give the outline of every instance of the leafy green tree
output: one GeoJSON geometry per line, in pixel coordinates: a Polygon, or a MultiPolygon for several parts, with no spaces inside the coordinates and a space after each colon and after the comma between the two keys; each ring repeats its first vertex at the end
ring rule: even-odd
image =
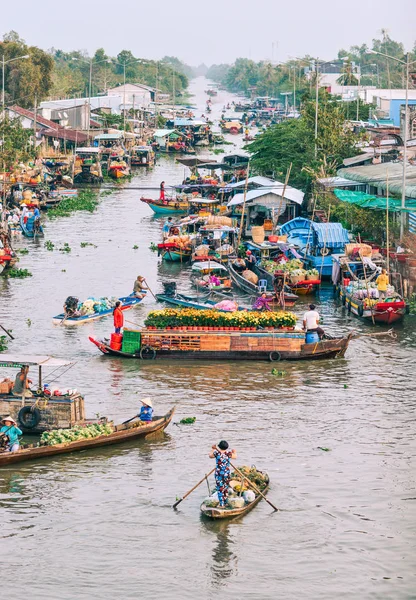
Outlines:
{"type": "Polygon", "coordinates": [[[11,170],[15,164],[22,161],[24,162],[34,157],[35,153],[33,141],[31,139],[33,131],[23,127],[19,118],[15,118],[11,119],[7,116],[0,120],[1,152],[0,151],[1,170],[11,170]]]}

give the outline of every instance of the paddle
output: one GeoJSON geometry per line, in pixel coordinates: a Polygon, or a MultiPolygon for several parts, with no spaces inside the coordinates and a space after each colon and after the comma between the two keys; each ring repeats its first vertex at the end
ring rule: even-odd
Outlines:
{"type": "Polygon", "coordinates": [[[146,279],[144,279],[144,281],[146,284],[148,289],[154,298],[156,301],[157,299],[155,295],[151,289],[146,279]]]}
{"type": "Polygon", "coordinates": [[[187,497],[201,484],[205,481],[208,476],[212,474],[215,470],[215,467],[207,474],[192,488],[181,498],[174,503],[172,507],[173,508],[175,508],[187,497]]]}
{"type": "Polygon", "coordinates": [[[10,332],[1,325],[0,324],[0,328],[13,340],[15,339],[10,333],[10,332]]]}
{"type": "Polygon", "coordinates": [[[275,511],[279,511],[279,509],[273,505],[257,487],[254,483],[253,483],[246,477],[243,474],[240,470],[231,463],[230,462],[231,465],[234,469],[242,478],[246,480],[247,484],[263,498],[275,511]]]}
{"type": "Polygon", "coordinates": [[[130,418],[130,419],[123,422],[121,423],[123,424],[127,424],[137,418],[138,418],[138,415],[133,416],[135,417],[130,418]]]}

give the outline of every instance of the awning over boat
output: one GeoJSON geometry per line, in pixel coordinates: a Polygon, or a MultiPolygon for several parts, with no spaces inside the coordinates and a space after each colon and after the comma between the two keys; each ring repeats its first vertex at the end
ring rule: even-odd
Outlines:
{"type": "MultiPolygon", "coordinates": [[[[376,210],[381,210],[386,211],[387,207],[387,197],[380,197],[361,192],[357,192],[346,190],[341,190],[335,189],[334,193],[339,200],[353,204],[362,208],[366,208],[376,210]]],[[[401,211],[401,200],[390,198],[388,200],[388,210],[391,212],[397,212],[401,211]]],[[[416,211],[416,200],[412,200],[406,199],[406,211],[416,211]]]]}
{"type": "Polygon", "coordinates": [[[204,164],[208,162],[209,158],[188,157],[190,158],[180,158],[176,161],[188,167],[192,167],[204,164]]]}
{"type": "Polygon", "coordinates": [[[82,147],[80,148],[76,148],[75,153],[76,154],[82,154],[86,153],[91,154],[96,154],[100,153],[100,149],[97,147],[82,147]]]}
{"type": "Polygon", "coordinates": [[[73,361],[63,359],[59,359],[48,356],[36,355],[26,355],[0,354],[0,367],[15,367],[19,368],[23,366],[36,366],[55,367],[68,366],[74,364],[73,361]]]}
{"type": "Polygon", "coordinates": [[[193,264],[192,269],[192,271],[201,271],[209,269],[212,270],[220,270],[226,272],[227,272],[227,270],[225,266],[215,261],[200,261],[202,262],[197,262],[193,264]]]}
{"type": "Polygon", "coordinates": [[[101,141],[115,141],[119,140],[123,137],[123,133],[108,133],[106,134],[102,134],[95,136],[94,140],[101,141]]]}
{"type": "Polygon", "coordinates": [[[177,133],[175,129],[156,129],[154,133],[154,137],[162,138],[170,135],[173,133],[177,133]]]}

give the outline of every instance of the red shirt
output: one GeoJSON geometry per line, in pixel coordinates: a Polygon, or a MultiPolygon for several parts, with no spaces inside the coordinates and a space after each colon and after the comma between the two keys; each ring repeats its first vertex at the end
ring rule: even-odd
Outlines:
{"type": "Polygon", "coordinates": [[[114,327],[119,328],[123,327],[124,319],[124,317],[122,311],[120,307],[116,307],[118,308],[115,308],[113,313],[114,319],[114,327]]]}

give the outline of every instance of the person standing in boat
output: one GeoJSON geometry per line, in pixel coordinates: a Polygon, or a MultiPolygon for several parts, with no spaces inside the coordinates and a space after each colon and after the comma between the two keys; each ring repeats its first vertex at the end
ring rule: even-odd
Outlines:
{"type": "Polygon", "coordinates": [[[379,298],[384,300],[386,296],[387,290],[387,288],[389,284],[389,278],[387,272],[385,268],[383,268],[380,275],[377,277],[376,282],[377,287],[379,294],[379,298]]]}
{"type": "Polygon", "coordinates": [[[306,332],[314,332],[318,333],[320,339],[322,339],[325,333],[323,329],[319,326],[320,316],[318,312],[314,309],[316,308],[314,304],[309,304],[309,311],[305,312],[303,320],[303,327],[306,332]]]}
{"type": "Polygon", "coordinates": [[[159,199],[163,201],[165,200],[165,181],[162,181],[160,184],[160,195],[159,199]]]}
{"type": "Polygon", "coordinates": [[[218,445],[212,445],[212,451],[209,455],[210,458],[215,458],[216,462],[215,475],[216,487],[220,506],[223,507],[227,501],[229,484],[231,478],[230,471],[230,460],[236,458],[238,453],[233,449],[229,451],[229,444],[225,440],[221,440],[218,445]]]}
{"type": "Polygon", "coordinates": [[[17,422],[10,416],[6,416],[1,422],[0,435],[3,437],[7,436],[7,439],[5,447],[5,451],[10,452],[16,452],[20,449],[19,436],[22,436],[23,432],[17,427],[17,422]]]}
{"type": "Polygon", "coordinates": [[[114,324],[115,329],[115,333],[120,334],[124,324],[124,318],[121,307],[121,302],[117,301],[113,312],[114,324]]]}
{"type": "Polygon", "coordinates": [[[247,267],[249,270],[253,270],[257,263],[257,260],[254,254],[249,250],[247,250],[246,253],[246,261],[247,267]]]}
{"type": "Polygon", "coordinates": [[[169,217],[165,223],[162,230],[163,238],[164,239],[165,239],[170,236],[169,235],[170,229],[172,225],[172,217],[169,217]]]}
{"type": "Polygon", "coordinates": [[[152,401],[150,397],[148,397],[141,400],[142,406],[140,412],[138,416],[141,421],[147,422],[151,422],[153,417],[153,410],[152,401]]]}

